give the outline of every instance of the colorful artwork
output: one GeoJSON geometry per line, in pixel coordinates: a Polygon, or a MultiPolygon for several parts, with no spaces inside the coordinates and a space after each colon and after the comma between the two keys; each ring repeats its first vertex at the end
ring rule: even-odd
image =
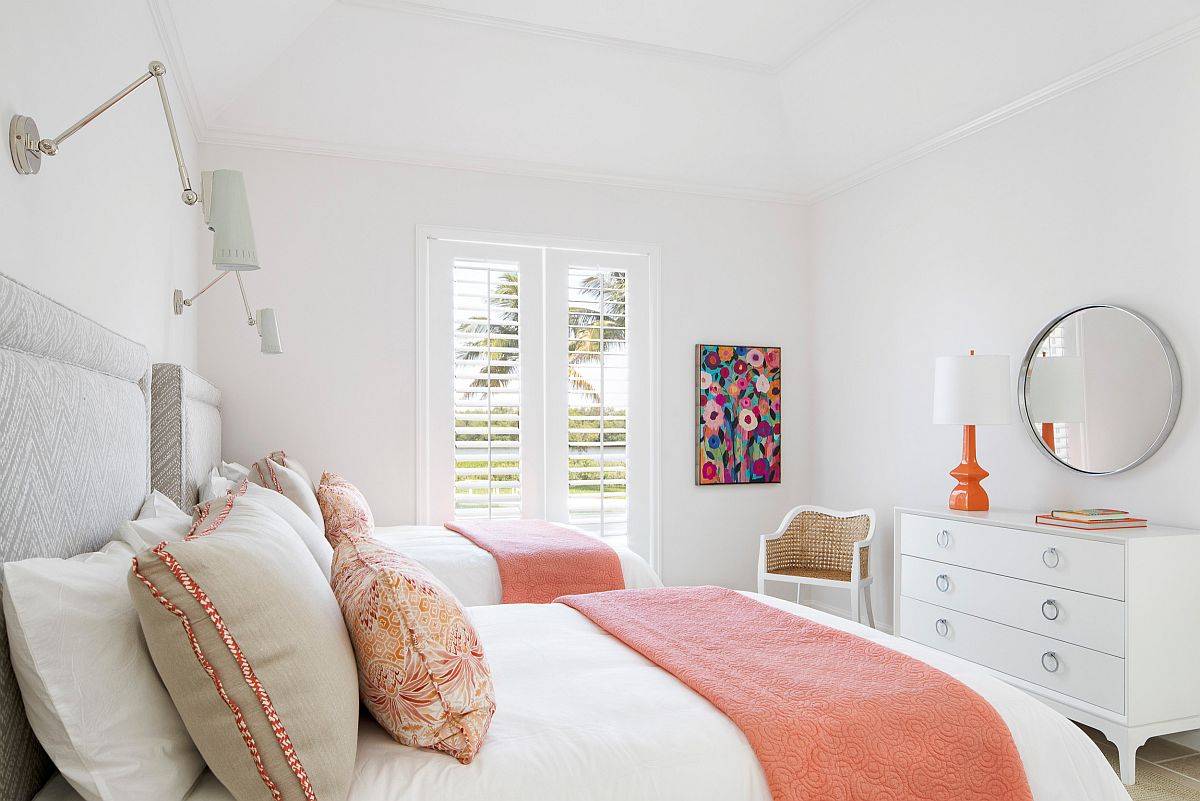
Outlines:
{"type": "Polygon", "coordinates": [[[696,345],[697,382],[697,485],[725,484],[779,483],[781,479],[781,348],[775,347],[696,345]]]}

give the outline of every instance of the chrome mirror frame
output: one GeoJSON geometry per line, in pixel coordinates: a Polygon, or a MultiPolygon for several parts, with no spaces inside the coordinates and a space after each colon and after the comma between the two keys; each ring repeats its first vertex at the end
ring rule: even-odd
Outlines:
{"type": "Polygon", "coordinates": [[[1131,469],[1143,463],[1158,451],[1172,431],[1181,409],[1182,393],[1182,375],[1175,350],[1161,329],[1147,317],[1130,308],[1111,304],[1093,303],[1074,307],[1057,315],[1041,328],[1030,344],[1020,367],[1017,386],[1017,399],[1021,421],[1040,453],[1057,464],[1082,475],[1095,476],[1114,475],[1131,469]],[[1026,385],[1032,361],[1037,356],[1040,344],[1052,330],[1072,315],[1091,309],[1114,309],[1132,316],[1145,325],[1156,338],[1167,361],[1171,377],[1171,404],[1161,429],[1154,441],[1137,459],[1123,466],[1107,471],[1095,471],[1083,470],[1060,459],[1048,449],[1029,417],[1026,401],[1026,385]]]}

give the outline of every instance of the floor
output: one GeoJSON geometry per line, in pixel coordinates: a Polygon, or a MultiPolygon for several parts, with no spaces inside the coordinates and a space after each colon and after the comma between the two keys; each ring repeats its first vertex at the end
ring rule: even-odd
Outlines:
{"type": "MultiPolygon", "coordinates": [[[[1200,752],[1161,738],[1153,738],[1138,751],[1136,770],[1137,783],[1129,789],[1132,801],[1200,801],[1200,752]]],[[[1096,730],[1081,726],[1088,735],[1096,742],[1116,771],[1118,763],[1116,749],[1096,730]]]]}

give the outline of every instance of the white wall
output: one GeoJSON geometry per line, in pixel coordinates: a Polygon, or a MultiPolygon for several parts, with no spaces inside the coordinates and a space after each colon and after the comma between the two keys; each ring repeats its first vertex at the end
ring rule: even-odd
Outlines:
{"type": "Polygon", "coordinates": [[[1200,42],[1192,40],[815,206],[811,239],[813,380],[814,497],[829,506],[872,506],[881,512],[883,545],[875,559],[881,581],[875,596],[883,620],[890,620],[891,510],[894,505],[944,505],[953,482],[945,473],[959,462],[961,430],[930,424],[933,357],[968,351],[1013,354],[1014,368],[1040,326],[1065,308],[1091,300],[1127,305],[1157,321],[1178,351],[1184,377],[1184,406],[1174,433],[1156,456],[1131,472],[1108,478],[1081,477],[1045,459],[1018,424],[979,430],[979,458],[993,476],[985,481],[994,508],[1048,509],[1065,505],[1122,507],[1165,524],[1200,526],[1194,491],[1200,463],[1194,384],[1200,351],[1200,269],[1200,101],[1193,78],[1200,70],[1200,42]]]}
{"type": "Polygon", "coordinates": [[[614,241],[638,241],[661,245],[662,551],[664,578],[671,583],[716,583],[753,587],[758,533],[774,528],[784,510],[804,496],[808,482],[806,305],[803,291],[804,209],[793,206],[250,149],[205,146],[204,166],[243,169],[254,210],[257,242],[264,268],[247,279],[253,303],[279,307],[285,355],[259,357],[255,335],[243,322],[234,286],[220,286],[201,303],[200,371],[223,389],[227,456],[246,461],[283,447],[315,470],[338,469],[363,488],[382,525],[414,520],[414,226],[430,224],[614,241]],[[772,487],[694,487],[694,344],[717,342],[765,342],[784,346],[786,375],[784,483],[772,487]]]}
{"type": "MultiPolygon", "coordinates": [[[[170,307],[173,288],[194,289],[201,264],[203,225],[199,211],[182,205],[176,169],[157,91],[146,85],[61,146],[59,155],[45,159],[37,176],[18,176],[5,151],[0,164],[0,238],[4,248],[0,270],[128,337],[147,344],[153,359],[196,364],[196,320],[174,318],[170,307]]],[[[153,59],[164,58],[146,3],[135,0],[98,4],[53,0],[49,2],[6,4],[0,32],[0,122],[7,143],[8,120],[15,112],[36,118],[44,138],[54,136],[132,80],[153,59]]],[[[198,176],[197,150],[177,95],[173,99],[186,152],[198,176]]]]}

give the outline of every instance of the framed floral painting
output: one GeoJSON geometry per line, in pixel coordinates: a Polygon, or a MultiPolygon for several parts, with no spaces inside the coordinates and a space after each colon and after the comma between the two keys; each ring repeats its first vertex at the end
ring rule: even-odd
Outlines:
{"type": "Polygon", "coordinates": [[[780,483],[781,479],[781,347],[696,345],[697,401],[696,484],[703,485],[780,483]]]}

